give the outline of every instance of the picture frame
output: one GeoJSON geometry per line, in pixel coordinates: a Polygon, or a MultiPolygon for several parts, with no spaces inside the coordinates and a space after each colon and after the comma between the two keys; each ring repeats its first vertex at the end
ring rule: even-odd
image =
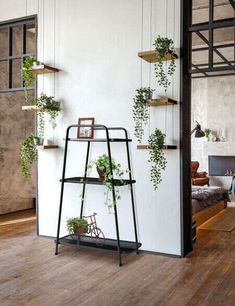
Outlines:
{"type": "Polygon", "coordinates": [[[78,123],[77,138],[93,139],[94,135],[94,127],[82,127],[79,125],[94,125],[95,118],[89,117],[91,118],[78,118],[78,123]]]}

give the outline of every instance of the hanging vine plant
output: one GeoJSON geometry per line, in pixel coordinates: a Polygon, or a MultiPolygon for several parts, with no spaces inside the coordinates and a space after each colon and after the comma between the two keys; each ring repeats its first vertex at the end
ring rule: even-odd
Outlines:
{"type": "Polygon", "coordinates": [[[164,155],[163,149],[166,135],[162,133],[160,129],[155,129],[155,130],[150,136],[148,141],[149,145],[149,152],[150,156],[149,161],[151,164],[150,176],[152,181],[154,190],[156,190],[158,187],[161,181],[162,181],[161,176],[162,171],[166,168],[167,161],[164,155]]]}
{"type": "Polygon", "coordinates": [[[156,55],[157,62],[154,64],[155,74],[157,81],[159,85],[164,87],[165,91],[166,92],[171,83],[168,77],[173,75],[175,71],[176,66],[175,61],[176,56],[175,51],[174,43],[172,39],[166,38],[165,38],[158,36],[156,40],[154,41],[153,46],[155,47],[156,55]],[[170,63],[168,67],[166,73],[163,66],[163,61],[167,53],[170,54],[170,63]]]}
{"type": "Polygon", "coordinates": [[[136,137],[138,142],[141,143],[144,132],[144,128],[143,126],[147,124],[149,118],[148,107],[146,103],[146,100],[151,98],[154,90],[149,87],[141,87],[138,89],[136,89],[136,94],[134,98],[133,99],[134,103],[132,109],[133,113],[133,117],[135,124],[134,130],[134,134],[136,137]]]}
{"type": "Polygon", "coordinates": [[[38,137],[33,134],[31,134],[23,139],[21,142],[20,147],[20,155],[21,161],[20,168],[22,176],[26,178],[30,178],[31,177],[30,168],[33,163],[38,160],[37,159],[38,155],[36,146],[38,138],[38,137]]]}
{"type": "Polygon", "coordinates": [[[21,66],[21,78],[22,76],[24,90],[26,103],[28,104],[28,88],[32,86],[34,81],[34,76],[32,72],[32,67],[34,63],[36,60],[34,56],[28,56],[24,58],[23,63],[21,66]]]}

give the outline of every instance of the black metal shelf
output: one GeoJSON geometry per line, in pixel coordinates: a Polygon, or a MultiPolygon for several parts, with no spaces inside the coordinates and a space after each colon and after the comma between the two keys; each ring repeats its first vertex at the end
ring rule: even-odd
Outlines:
{"type": "MultiPolygon", "coordinates": [[[[60,182],[70,183],[85,184],[103,185],[103,182],[98,179],[100,178],[88,177],[72,177],[68,178],[64,178],[63,181],[61,178],[60,182]]],[[[118,179],[114,179],[113,182],[114,186],[123,186],[132,184],[137,182],[134,180],[130,180],[124,179],[122,180],[118,179]]]]}
{"type": "MultiPolygon", "coordinates": [[[[68,141],[87,142],[103,142],[103,143],[107,142],[107,139],[105,138],[96,138],[92,139],[86,138],[68,138],[68,141]]],[[[111,142],[132,142],[132,139],[115,138],[109,138],[108,141],[111,142]]]]}
{"type": "MultiPolygon", "coordinates": [[[[61,244],[70,245],[82,246],[93,247],[97,248],[113,250],[117,251],[118,250],[117,245],[117,241],[116,239],[112,239],[104,238],[106,239],[99,238],[95,238],[95,239],[89,236],[81,235],[79,240],[71,239],[73,238],[69,235],[59,239],[59,243],[61,244]]],[[[136,242],[120,240],[120,247],[121,251],[127,251],[125,252],[136,250],[136,242]]],[[[142,244],[138,242],[138,248],[140,248],[142,244]]]]}

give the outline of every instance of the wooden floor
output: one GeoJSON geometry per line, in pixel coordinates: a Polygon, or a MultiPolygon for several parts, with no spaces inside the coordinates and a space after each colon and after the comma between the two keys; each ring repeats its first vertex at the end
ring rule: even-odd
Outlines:
{"type": "Polygon", "coordinates": [[[199,231],[199,238],[196,243],[194,252],[184,259],[165,257],[146,253],[142,253],[138,256],[133,253],[124,255],[125,264],[122,268],[118,267],[115,253],[111,251],[97,250],[90,248],[83,248],[79,249],[60,245],[58,257],[54,255],[54,242],[50,239],[36,236],[34,223],[30,220],[28,224],[17,224],[1,230],[0,249],[0,306],[19,306],[23,305],[50,306],[85,305],[89,306],[152,305],[210,305],[214,306],[221,305],[235,305],[235,232],[199,231]]]}

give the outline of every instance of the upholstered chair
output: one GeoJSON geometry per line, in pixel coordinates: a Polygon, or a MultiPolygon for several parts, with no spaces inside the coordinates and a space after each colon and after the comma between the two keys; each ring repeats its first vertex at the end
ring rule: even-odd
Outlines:
{"type": "Polygon", "coordinates": [[[207,173],[205,172],[197,172],[197,171],[199,167],[199,162],[197,161],[192,161],[191,164],[191,177],[192,185],[200,185],[198,186],[208,185],[209,187],[209,177],[207,177],[207,173]]]}

